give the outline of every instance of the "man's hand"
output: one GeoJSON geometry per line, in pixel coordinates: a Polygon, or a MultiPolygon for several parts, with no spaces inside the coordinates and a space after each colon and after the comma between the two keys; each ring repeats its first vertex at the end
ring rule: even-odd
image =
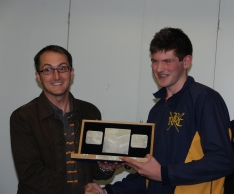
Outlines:
{"type": "Polygon", "coordinates": [[[149,160],[146,162],[138,162],[131,158],[127,157],[125,157],[121,156],[120,158],[121,160],[126,162],[126,166],[127,165],[131,167],[137,171],[140,175],[152,180],[161,181],[161,166],[157,160],[152,156],[149,154],[147,154],[146,157],[149,160]]]}
{"type": "Polygon", "coordinates": [[[115,163],[109,163],[105,161],[106,162],[98,162],[99,167],[107,172],[110,172],[111,170],[111,172],[122,167],[123,166],[125,165],[122,163],[113,162],[115,163]]]}
{"type": "Polygon", "coordinates": [[[95,190],[97,189],[92,189],[89,191],[85,191],[85,194],[100,194],[99,191],[95,190]]]}
{"type": "Polygon", "coordinates": [[[85,185],[86,192],[84,193],[87,194],[106,194],[106,190],[101,188],[97,183],[87,183],[89,184],[85,185]]]}

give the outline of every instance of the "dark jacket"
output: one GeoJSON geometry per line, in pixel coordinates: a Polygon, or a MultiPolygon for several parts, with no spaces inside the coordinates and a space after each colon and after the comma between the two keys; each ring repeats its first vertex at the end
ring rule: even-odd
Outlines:
{"type": "Polygon", "coordinates": [[[162,181],[150,181],[146,192],[145,179],[137,174],[131,174],[121,182],[118,182],[113,185],[106,185],[107,194],[141,194],[145,193],[150,194],[222,194],[223,190],[224,177],[233,171],[233,156],[229,134],[230,120],[228,110],[224,101],[219,93],[208,87],[196,82],[189,75],[182,89],[171,97],[166,102],[166,88],[162,88],[153,95],[160,99],[154,107],[150,111],[148,119],[148,123],[156,123],[154,143],[154,151],[153,155],[161,165],[161,169],[162,181]]]}
{"type": "MultiPolygon", "coordinates": [[[[66,170],[65,142],[63,125],[59,118],[55,114],[44,93],[42,91],[42,94],[27,104],[19,108],[12,113],[10,120],[11,143],[13,156],[19,181],[18,188],[18,194],[73,194],[71,193],[81,194],[85,193],[84,185],[89,182],[93,182],[93,179],[109,179],[113,174],[105,174],[99,170],[97,163],[81,163],[77,162],[78,183],[72,184],[68,184],[66,178],[67,177],[66,170]]],[[[101,116],[100,111],[93,104],[76,99],[71,94],[70,93],[73,105],[73,114],[69,122],[74,123],[75,141],[75,151],[77,154],[78,150],[82,119],[100,120],[101,116]]]]}

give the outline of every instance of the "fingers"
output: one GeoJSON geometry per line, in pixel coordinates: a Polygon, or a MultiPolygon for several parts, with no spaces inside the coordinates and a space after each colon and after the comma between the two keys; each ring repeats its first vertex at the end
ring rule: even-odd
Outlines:
{"type": "Polygon", "coordinates": [[[90,191],[93,187],[91,183],[89,183],[85,185],[85,187],[86,191],[90,191]]]}
{"type": "Polygon", "coordinates": [[[138,172],[140,169],[145,168],[143,167],[147,164],[145,163],[149,163],[152,157],[150,154],[148,154],[144,157],[146,158],[140,158],[143,160],[138,160],[140,161],[134,159],[130,157],[126,157],[122,156],[119,158],[126,163],[125,164],[123,164],[132,168],[138,172]]]}
{"type": "Polygon", "coordinates": [[[97,190],[98,192],[98,194],[105,194],[106,193],[105,190],[100,187],[101,186],[96,183],[92,183],[93,188],[97,190]]]}
{"type": "Polygon", "coordinates": [[[135,166],[138,166],[139,162],[138,162],[133,159],[129,157],[127,157],[121,156],[120,159],[125,162],[126,162],[128,166],[133,166],[131,165],[135,166]]]}
{"type": "Polygon", "coordinates": [[[92,189],[88,191],[86,189],[85,194],[100,194],[100,192],[96,189],[92,188],[92,189]]]}
{"type": "Polygon", "coordinates": [[[127,166],[127,169],[133,168],[134,170],[138,171],[139,166],[138,168],[139,163],[128,157],[120,157],[121,160],[125,162],[124,164],[126,169],[127,166]]]}
{"type": "Polygon", "coordinates": [[[134,165],[139,164],[141,162],[147,162],[153,157],[149,154],[148,154],[143,158],[135,158],[120,156],[120,158],[121,160],[126,162],[127,163],[134,165]]]}
{"type": "Polygon", "coordinates": [[[96,183],[89,183],[85,185],[85,194],[104,194],[104,192],[102,188],[96,183]]]}
{"type": "Polygon", "coordinates": [[[86,191],[85,194],[101,194],[97,191],[86,191]]]}

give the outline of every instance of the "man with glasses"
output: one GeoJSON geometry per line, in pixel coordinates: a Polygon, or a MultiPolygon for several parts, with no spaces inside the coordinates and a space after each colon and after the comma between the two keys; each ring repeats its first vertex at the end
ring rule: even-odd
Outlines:
{"type": "Polygon", "coordinates": [[[93,179],[107,179],[111,177],[116,166],[112,165],[105,171],[103,169],[106,164],[100,164],[101,168],[96,163],[80,163],[75,161],[70,158],[70,154],[78,151],[79,140],[81,125],[83,119],[101,119],[101,114],[97,107],[90,103],[81,100],[75,99],[69,91],[70,85],[74,75],[74,70],[72,66],[72,57],[68,51],[60,46],[50,45],[38,52],[34,59],[36,70],[36,80],[42,84],[43,91],[39,96],[27,104],[19,108],[12,113],[10,120],[11,142],[14,161],[19,181],[17,194],[32,194],[36,193],[47,194],[80,194],[97,193],[94,189],[88,192],[85,191],[85,185],[89,182],[93,182],[93,179]]]}

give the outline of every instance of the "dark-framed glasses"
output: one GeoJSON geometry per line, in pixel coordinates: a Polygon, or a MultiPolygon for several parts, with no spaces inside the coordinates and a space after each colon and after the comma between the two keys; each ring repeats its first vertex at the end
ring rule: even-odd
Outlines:
{"type": "Polygon", "coordinates": [[[68,66],[62,65],[64,66],[60,66],[56,68],[49,67],[42,70],[38,71],[38,73],[42,73],[41,72],[45,75],[49,75],[54,73],[55,69],[56,70],[60,73],[68,72],[71,68],[72,67],[68,66]]]}

